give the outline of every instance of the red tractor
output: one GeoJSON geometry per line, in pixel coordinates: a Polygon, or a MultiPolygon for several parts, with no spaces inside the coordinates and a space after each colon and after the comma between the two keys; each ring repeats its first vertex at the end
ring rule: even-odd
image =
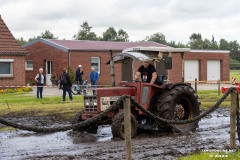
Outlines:
{"type": "MultiPolygon", "coordinates": [[[[109,107],[123,95],[130,95],[142,106],[156,115],[163,118],[178,120],[185,120],[200,115],[199,104],[196,93],[190,84],[182,83],[163,83],[163,76],[158,77],[159,85],[133,81],[121,82],[118,87],[95,88],[89,89],[85,91],[84,100],[84,110],[78,113],[75,119],[75,123],[89,119],[96,116],[109,107]]],[[[114,55],[110,64],[110,65],[121,61],[123,64],[130,59],[133,60],[138,60],[151,59],[155,65],[161,61],[165,64],[165,68],[167,69],[171,68],[171,54],[178,53],[183,53],[190,50],[187,48],[164,48],[138,47],[125,50],[121,53],[114,55]]],[[[151,118],[146,115],[135,106],[131,106],[131,111],[132,115],[131,120],[132,138],[136,135],[138,128],[143,129],[163,130],[167,132],[186,132],[195,131],[198,126],[198,122],[182,125],[158,124],[151,118]]],[[[119,106],[121,108],[109,113],[104,118],[97,122],[83,128],[77,129],[80,131],[86,131],[92,133],[96,133],[98,126],[105,124],[111,124],[113,136],[124,139],[124,123],[123,106],[119,106]]]]}

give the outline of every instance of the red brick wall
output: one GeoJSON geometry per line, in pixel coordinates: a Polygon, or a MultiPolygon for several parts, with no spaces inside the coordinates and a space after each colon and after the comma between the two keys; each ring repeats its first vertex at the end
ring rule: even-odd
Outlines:
{"type": "Polygon", "coordinates": [[[38,42],[25,48],[27,50],[32,54],[30,56],[26,56],[26,60],[33,60],[33,70],[27,70],[26,73],[26,81],[27,83],[30,79],[34,79],[40,67],[41,69],[41,66],[44,70],[44,74],[46,71],[46,66],[45,64],[46,60],[52,61],[52,72],[55,72],[57,75],[57,77],[60,77],[63,68],[68,68],[68,53],[67,53],[55,48],[40,42],[38,42]]]}
{"type": "Polygon", "coordinates": [[[25,56],[0,56],[0,59],[14,59],[13,66],[13,77],[0,77],[0,86],[15,86],[22,85],[20,86],[26,85],[25,78],[25,56]]]}
{"type": "MultiPolygon", "coordinates": [[[[110,85],[112,85],[111,84],[110,65],[106,65],[106,64],[110,59],[110,52],[91,52],[75,51],[71,51],[71,69],[72,67],[74,71],[74,73],[77,68],[77,66],[81,64],[83,66],[84,72],[84,77],[87,77],[89,83],[89,76],[91,68],[91,57],[99,57],[100,59],[100,67],[99,84],[110,85]]],[[[122,76],[121,72],[122,72],[121,64],[115,64],[115,72],[116,72],[115,76],[116,84],[120,83],[121,81],[122,76]]]]}
{"type": "Polygon", "coordinates": [[[207,61],[210,60],[220,60],[220,67],[221,81],[229,81],[230,69],[229,67],[230,63],[229,57],[229,53],[207,53],[209,52],[201,53],[196,53],[192,52],[190,53],[186,53],[184,57],[185,60],[199,60],[199,72],[200,72],[199,76],[199,80],[202,81],[206,81],[207,79],[207,61]]]}
{"type": "MultiPolygon", "coordinates": [[[[55,48],[40,42],[38,42],[32,45],[25,48],[32,54],[26,57],[26,60],[33,60],[33,64],[34,70],[32,71],[26,71],[26,82],[35,77],[40,67],[43,67],[46,72],[45,64],[45,60],[52,60],[52,72],[57,73],[58,78],[62,72],[62,68],[68,67],[68,53],[55,48]]],[[[70,51],[70,59],[71,63],[70,65],[74,72],[74,75],[77,67],[80,63],[84,69],[84,77],[88,77],[89,82],[89,75],[91,67],[91,57],[100,57],[100,71],[99,84],[110,85],[111,83],[110,69],[110,65],[106,65],[110,58],[110,52],[98,51],[85,52],[83,51],[70,51]]],[[[221,81],[228,81],[229,77],[229,54],[221,53],[196,53],[190,52],[192,53],[185,53],[184,58],[186,60],[199,60],[200,69],[199,77],[201,81],[207,80],[207,60],[221,60],[221,81]]],[[[182,62],[180,53],[172,53],[173,64],[173,68],[170,70],[168,70],[168,75],[170,82],[182,82],[182,62]]],[[[116,84],[121,83],[122,75],[122,69],[121,64],[115,64],[116,80],[116,84]]],[[[135,73],[141,64],[142,63],[135,63],[135,73]]]]}
{"type": "MultiPolygon", "coordinates": [[[[38,69],[43,66],[44,72],[44,74],[46,70],[45,65],[45,60],[51,60],[52,62],[52,72],[56,73],[58,77],[62,74],[62,69],[64,68],[68,68],[68,53],[60,50],[53,47],[40,42],[31,45],[25,48],[31,53],[31,55],[26,57],[26,60],[33,60],[33,65],[34,69],[30,71],[26,71],[26,79],[27,83],[30,79],[34,79],[34,78],[38,72],[38,69]]],[[[97,51],[95,52],[71,51],[70,54],[70,62],[71,62],[70,66],[73,70],[74,71],[74,75],[75,77],[75,72],[77,68],[80,63],[83,67],[84,71],[84,77],[88,76],[88,82],[90,82],[89,77],[89,75],[91,67],[91,57],[100,57],[100,69],[99,84],[109,85],[111,84],[110,69],[110,65],[106,65],[110,58],[110,53],[108,52],[101,52],[97,51]]],[[[116,84],[120,83],[121,79],[121,64],[117,64],[115,65],[116,77],[116,84]]]]}

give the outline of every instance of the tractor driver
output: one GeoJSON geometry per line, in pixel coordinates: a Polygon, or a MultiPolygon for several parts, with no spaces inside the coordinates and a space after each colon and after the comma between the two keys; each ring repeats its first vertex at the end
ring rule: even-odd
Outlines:
{"type": "Polygon", "coordinates": [[[135,75],[135,80],[140,81],[146,82],[152,84],[156,83],[157,75],[155,67],[151,64],[150,65],[150,61],[143,61],[141,66],[139,68],[135,75]]]}

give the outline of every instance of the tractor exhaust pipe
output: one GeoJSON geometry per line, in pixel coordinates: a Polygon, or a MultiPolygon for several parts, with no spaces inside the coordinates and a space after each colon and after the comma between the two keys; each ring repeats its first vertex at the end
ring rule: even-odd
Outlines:
{"type": "Polygon", "coordinates": [[[114,87],[115,87],[115,71],[113,59],[112,50],[110,50],[110,66],[111,80],[111,86],[114,87]]]}

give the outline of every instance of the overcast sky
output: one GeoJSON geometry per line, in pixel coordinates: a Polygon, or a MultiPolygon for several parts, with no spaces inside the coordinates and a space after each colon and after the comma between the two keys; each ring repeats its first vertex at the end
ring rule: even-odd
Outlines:
{"type": "Polygon", "coordinates": [[[49,30],[60,39],[72,39],[73,35],[77,33],[83,21],[87,21],[95,33],[99,36],[109,27],[114,27],[116,30],[123,29],[128,33],[131,41],[143,40],[147,36],[160,32],[166,36],[167,41],[173,40],[178,42],[187,43],[189,40],[189,36],[193,33],[201,33],[203,38],[211,39],[213,34],[218,42],[220,38],[224,38],[228,40],[238,40],[240,43],[240,0],[0,0],[0,14],[14,36],[18,38],[22,37],[26,39],[39,35],[46,30],[49,30]]]}

